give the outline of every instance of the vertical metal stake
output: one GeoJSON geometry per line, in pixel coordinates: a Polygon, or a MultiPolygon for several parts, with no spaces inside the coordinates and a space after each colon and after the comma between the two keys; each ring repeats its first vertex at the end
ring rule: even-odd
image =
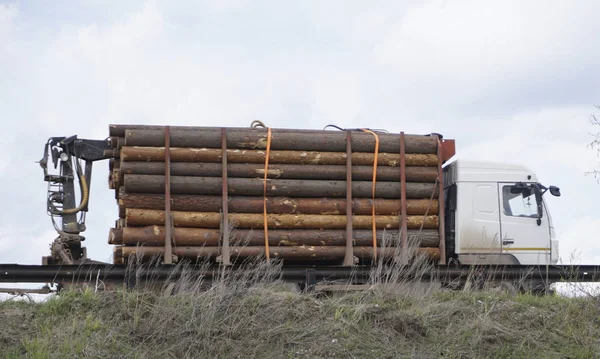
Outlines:
{"type": "Polygon", "coordinates": [[[405,141],[405,136],[404,132],[400,132],[400,171],[401,193],[401,226],[400,230],[401,236],[401,244],[402,252],[405,256],[407,252],[408,246],[407,217],[407,211],[406,188],[406,164],[405,141]]]}
{"type": "Polygon", "coordinates": [[[439,220],[439,231],[440,241],[439,245],[440,255],[439,264],[444,266],[447,262],[445,244],[445,206],[444,185],[443,170],[442,166],[443,160],[443,151],[442,140],[438,135],[438,149],[437,153],[438,159],[438,167],[439,191],[438,200],[439,214],[438,212],[439,220]]]}
{"type": "Polygon", "coordinates": [[[347,169],[346,178],[346,214],[347,218],[346,229],[346,244],[344,262],[345,267],[354,265],[353,240],[353,209],[352,186],[352,158],[351,139],[352,141],[351,131],[347,131],[346,136],[346,171],[347,169]]]}
{"type": "Polygon", "coordinates": [[[228,216],[228,189],[227,176],[228,172],[227,165],[227,155],[226,128],[222,128],[221,138],[222,146],[222,209],[223,217],[222,226],[223,224],[222,233],[223,238],[222,241],[223,246],[222,257],[222,264],[227,266],[231,264],[230,259],[229,231],[228,216]]]}
{"type": "Polygon", "coordinates": [[[171,205],[171,195],[170,172],[170,129],[168,125],[165,128],[165,240],[164,263],[167,264],[172,264],[172,228],[171,205]]]}

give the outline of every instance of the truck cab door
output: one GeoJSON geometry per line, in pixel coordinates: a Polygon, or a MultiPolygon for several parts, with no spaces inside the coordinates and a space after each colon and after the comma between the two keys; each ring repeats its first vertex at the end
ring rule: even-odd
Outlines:
{"type": "MultiPolygon", "coordinates": [[[[500,226],[502,253],[513,255],[522,264],[545,264],[550,263],[551,249],[550,227],[548,215],[543,200],[541,206],[541,218],[539,218],[538,205],[534,191],[521,188],[517,183],[499,183],[498,187],[500,202],[500,226]]],[[[529,183],[525,185],[536,185],[529,183]]]]}

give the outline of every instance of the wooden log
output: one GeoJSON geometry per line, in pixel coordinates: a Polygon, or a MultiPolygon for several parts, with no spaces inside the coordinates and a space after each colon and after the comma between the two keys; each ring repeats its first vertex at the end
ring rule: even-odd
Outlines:
{"type": "MultiPolygon", "coordinates": [[[[292,180],[280,180],[272,179],[267,181],[267,196],[312,197],[327,197],[340,198],[346,196],[346,181],[292,180]]],[[[222,182],[220,177],[197,177],[175,176],[171,178],[171,193],[175,194],[198,195],[217,195],[222,193],[222,182]]],[[[126,193],[164,193],[165,183],[164,176],[156,175],[125,175],[124,186],[126,193]]],[[[229,193],[235,196],[262,196],[264,189],[262,179],[254,178],[229,178],[227,182],[229,193]]],[[[423,199],[436,198],[438,193],[438,187],[431,183],[417,183],[411,182],[406,184],[407,199],[423,199]]],[[[382,182],[376,184],[376,198],[398,199],[400,195],[400,183],[390,182],[382,182]]],[[[355,198],[370,198],[372,194],[372,182],[364,181],[352,181],[352,193],[355,198]]]]}
{"type": "MultiPolygon", "coordinates": [[[[346,165],[346,152],[294,151],[270,151],[269,163],[276,164],[336,165],[346,165]]],[[[199,148],[184,148],[172,147],[171,152],[172,162],[203,162],[220,163],[222,154],[221,149],[199,148]]],[[[120,160],[125,161],[145,161],[164,162],[165,149],[161,147],[138,147],[124,146],[120,152],[120,160]]],[[[266,153],[261,150],[240,150],[228,149],[227,154],[229,163],[245,163],[264,164],[266,153]]],[[[429,166],[433,167],[438,165],[438,156],[433,154],[406,154],[406,166],[429,166]]],[[[378,156],[378,165],[385,166],[398,167],[400,163],[400,154],[380,152],[378,156]]],[[[374,153],[354,152],[352,156],[352,164],[359,166],[372,166],[374,162],[374,153]]]]}
{"type": "Polygon", "coordinates": [[[113,250],[113,264],[117,265],[120,264],[124,264],[124,259],[122,256],[122,249],[121,251],[119,247],[114,247],[113,250]]]}
{"type": "MultiPolygon", "coordinates": [[[[125,146],[125,138],[123,137],[110,136],[109,139],[110,147],[113,149],[120,149],[121,147],[125,146]]],[[[162,142],[164,147],[164,138],[163,138],[162,142]]],[[[163,136],[164,137],[164,133],[163,136]]]]}
{"type": "MultiPolygon", "coordinates": [[[[269,166],[267,177],[273,179],[295,179],[318,180],[346,180],[346,166],[333,165],[329,166],[317,165],[292,165],[281,164],[269,166]]],[[[222,177],[222,165],[218,163],[171,162],[171,176],[222,177]]],[[[118,177],[128,174],[159,175],[164,175],[164,165],[159,162],[122,162],[120,171],[116,172],[118,177]]],[[[227,166],[228,177],[237,178],[264,178],[264,165],[258,164],[232,163],[227,166]]],[[[437,167],[406,167],[406,181],[411,182],[420,182],[424,183],[435,182],[437,177],[437,167]]],[[[377,173],[377,181],[400,181],[400,172],[399,168],[384,166],[378,166],[377,173]]],[[[352,179],[356,181],[367,181],[372,180],[373,166],[352,166],[352,179]]]]}
{"type": "MultiPolygon", "coordinates": [[[[342,215],[290,215],[286,214],[280,215],[268,214],[268,228],[289,229],[344,229],[346,225],[346,216],[342,215]]],[[[172,211],[173,221],[174,226],[179,227],[214,228],[219,228],[221,217],[220,213],[208,212],[186,212],[172,211]]],[[[141,226],[164,225],[165,221],[164,210],[126,209],[126,226],[141,226]]],[[[256,229],[263,228],[263,214],[250,214],[230,213],[228,218],[230,223],[236,228],[243,229],[256,229]]],[[[407,216],[407,224],[409,229],[420,229],[422,225],[424,229],[437,229],[439,225],[438,216],[407,216]]],[[[376,228],[381,229],[394,229],[399,227],[399,216],[376,216],[376,228]]],[[[372,216],[353,216],[353,227],[359,229],[372,229],[372,216]]]]}
{"type": "MultiPolygon", "coordinates": [[[[280,197],[268,197],[267,202],[267,213],[278,214],[346,214],[346,198],[302,198],[280,197]]],[[[197,212],[220,212],[222,208],[222,196],[182,195],[172,195],[171,210],[197,212]]],[[[118,203],[121,217],[125,217],[125,208],[164,210],[164,195],[158,194],[135,194],[127,193],[121,188],[118,203]]],[[[228,208],[230,213],[263,213],[263,199],[258,197],[232,196],[228,198],[228,208]]],[[[407,215],[415,215],[434,214],[438,213],[438,199],[408,199],[407,204],[407,215]]],[[[385,199],[377,198],[375,201],[376,215],[399,215],[401,210],[401,200],[385,199]]],[[[365,198],[356,198],[352,200],[353,213],[357,215],[370,215],[372,211],[372,200],[365,198]]]]}
{"type": "Polygon", "coordinates": [[[122,228],[126,227],[126,222],[125,217],[121,218],[120,218],[115,221],[115,227],[118,228],[122,228]]]}
{"type": "MultiPolygon", "coordinates": [[[[332,246],[345,246],[345,230],[311,230],[296,229],[292,230],[275,230],[269,231],[269,246],[300,246],[304,245],[315,246],[323,245],[332,246]]],[[[164,245],[165,234],[163,226],[148,226],[144,227],[127,227],[120,229],[112,228],[109,233],[109,244],[118,245],[133,245],[156,246],[164,245]]],[[[216,229],[175,227],[174,232],[174,240],[175,246],[219,246],[222,231],[216,229]]],[[[259,246],[264,245],[264,233],[259,230],[245,230],[240,229],[230,232],[230,244],[244,246],[259,246]]],[[[439,235],[437,230],[408,230],[409,241],[411,245],[422,247],[434,247],[439,245],[439,235]]],[[[392,246],[399,243],[399,230],[377,230],[377,241],[379,246],[392,246]]],[[[353,230],[353,240],[354,246],[372,246],[372,231],[364,229],[353,230]]]]}
{"type": "MultiPolygon", "coordinates": [[[[345,151],[345,131],[292,129],[272,129],[272,141],[271,146],[273,150],[302,150],[345,151]]],[[[170,132],[173,147],[197,147],[220,148],[220,127],[211,127],[172,126],[170,132]]],[[[115,137],[122,137],[127,146],[142,146],[157,147],[164,146],[164,126],[116,125],[111,125],[109,129],[109,135],[115,137]]],[[[226,141],[231,148],[250,149],[266,149],[267,129],[256,129],[233,127],[227,129],[227,136],[226,141]]],[[[407,153],[436,153],[437,147],[436,138],[428,135],[406,135],[406,147],[407,153]]],[[[359,152],[373,152],[375,141],[371,134],[355,131],[352,135],[352,148],[359,152]]],[[[380,144],[381,152],[399,153],[399,134],[378,133],[380,144]]]]}
{"type": "MultiPolygon", "coordinates": [[[[343,258],[345,253],[345,247],[341,246],[297,246],[295,247],[271,247],[269,251],[271,258],[275,258],[299,260],[331,260],[343,258]]],[[[205,247],[179,246],[173,248],[173,254],[181,258],[193,259],[214,258],[221,254],[220,247],[205,247]]],[[[155,258],[163,255],[164,247],[128,246],[116,247],[116,256],[124,258],[128,258],[133,255],[143,259],[155,258]]],[[[260,257],[265,255],[265,246],[247,247],[243,247],[235,246],[230,248],[232,260],[237,258],[260,257]]],[[[434,260],[439,258],[439,248],[429,248],[418,248],[415,253],[408,253],[415,255],[422,255],[430,259],[434,260]]],[[[354,255],[362,259],[371,259],[374,251],[372,247],[353,247],[354,255]]],[[[378,248],[378,258],[389,258],[399,255],[397,248],[378,248]]]]}

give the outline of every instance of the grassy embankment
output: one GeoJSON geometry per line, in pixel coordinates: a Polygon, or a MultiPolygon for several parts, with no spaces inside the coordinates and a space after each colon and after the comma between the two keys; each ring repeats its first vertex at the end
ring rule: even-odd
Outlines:
{"type": "Polygon", "coordinates": [[[393,287],[384,281],[374,282],[370,290],[333,295],[306,294],[292,291],[276,281],[277,269],[266,269],[257,266],[254,271],[238,277],[224,278],[209,286],[188,276],[178,280],[174,288],[162,291],[143,290],[104,292],[93,290],[67,291],[42,303],[7,301],[0,303],[0,353],[7,358],[248,358],[485,358],[597,358],[600,354],[600,299],[592,297],[576,298],[514,294],[487,289],[463,291],[441,290],[433,283],[424,287],[412,285],[409,279],[393,287]]]}

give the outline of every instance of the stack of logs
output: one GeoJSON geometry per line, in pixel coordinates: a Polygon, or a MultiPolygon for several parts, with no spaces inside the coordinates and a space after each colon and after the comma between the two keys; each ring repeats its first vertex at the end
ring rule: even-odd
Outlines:
{"type": "Polygon", "coordinates": [[[125,125],[111,125],[109,131],[113,149],[106,153],[111,157],[109,183],[118,201],[120,217],[109,233],[109,243],[114,245],[114,263],[123,263],[132,258],[148,258],[160,256],[168,263],[174,259],[209,259],[231,264],[252,257],[281,258],[286,263],[333,263],[349,265],[385,258],[417,242],[418,251],[434,259],[443,255],[439,215],[441,155],[441,141],[436,135],[410,135],[363,131],[333,131],[250,128],[176,127],[125,125]]]}

